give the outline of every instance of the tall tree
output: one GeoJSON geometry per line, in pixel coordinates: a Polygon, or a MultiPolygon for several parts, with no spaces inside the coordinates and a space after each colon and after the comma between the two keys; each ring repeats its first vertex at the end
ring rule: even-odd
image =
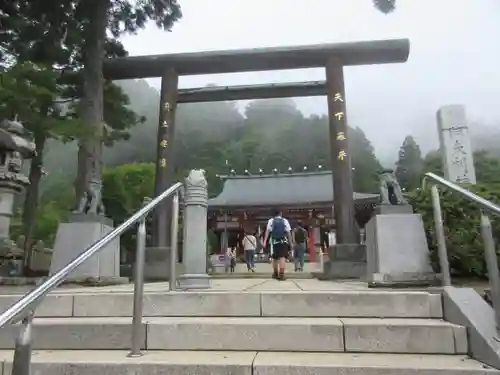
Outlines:
{"type": "Polygon", "coordinates": [[[423,161],[420,148],[412,136],[407,136],[399,150],[398,160],[396,164],[397,168],[395,173],[396,177],[400,183],[402,188],[409,190],[419,187],[420,182],[420,178],[423,166],[423,161]]]}
{"type": "Polygon", "coordinates": [[[107,30],[116,38],[127,32],[134,32],[144,27],[147,21],[151,20],[165,30],[170,30],[173,25],[181,16],[180,7],[176,0],[147,0],[138,2],[129,0],[101,0],[90,3],[86,1],[79,1],[75,9],[76,18],[83,20],[84,26],[85,43],[83,48],[84,76],[84,91],[80,109],[82,119],[86,126],[91,129],[94,137],[80,143],[78,158],[78,174],[74,185],[78,199],[87,188],[91,180],[101,180],[102,158],[102,138],[104,129],[103,108],[103,83],[102,68],[105,51],[106,34],[107,30]]]}
{"type": "MultiPolygon", "coordinates": [[[[78,117],[74,110],[82,94],[82,80],[79,72],[82,65],[82,54],[84,42],[83,26],[84,22],[76,18],[74,12],[76,2],[64,1],[52,3],[39,0],[23,1],[14,1],[0,4],[0,23],[4,27],[0,34],[0,62],[4,66],[2,92],[2,115],[8,117],[16,114],[33,134],[37,147],[37,154],[30,166],[30,186],[26,192],[23,214],[23,224],[26,241],[25,247],[29,247],[38,198],[45,145],[50,138],[66,141],[74,139],[89,139],[93,135],[77,121],[78,117]]],[[[106,105],[105,118],[108,123],[106,135],[106,141],[123,138],[126,134],[122,131],[142,120],[126,107],[129,103],[128,98],[119,87],[108,83],[105,87],[105,97],[106,105]]],[[[108,57],[124,56],[126,52],[120,42],[107,37],[104,42],[105,52],[108,57]]]]}

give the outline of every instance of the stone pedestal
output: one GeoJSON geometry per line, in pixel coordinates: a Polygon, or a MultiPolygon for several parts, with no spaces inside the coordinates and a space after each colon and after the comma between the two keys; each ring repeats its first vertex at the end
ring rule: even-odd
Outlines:
{"type": "Polygon", "coordinates": [[[207,273],[207,209],[208,203],[207,184],[203,170],[192,170],[186,180],[184,215],[183,220],[184,227],[183,246],[183,262],[184,274],[180,276],[178,281],[180,289],[191,289],[210,288],[210,279],[207,273]]]}
{"type": "Polygon", "coordinates": [[[421,215],[410,213],[399,213],[405,210],[404,206],[392,206],[378,207],[378,212],[387,212],[375,216],[366,224],[367,264],[367,276],[370,286],[400,285],[426,285],[433,284],[438,281],[437,276],[432,270],[430,263],[428,246],[421,215]]]}
{"type": "Polygon", "coordinates": [[[145,254],[145,263],[144,274],[145,280],[150,281],[169,281],[169,259],[170,247],[147,247],[145,254]]]}
{"type": "MultiPolygon", "coordinates": [[[[170,273],[170,247],[148,247],[146,249],[145,270],[144,268],[145,281],[168,281],[170,273]]],[[[176,271],[178,276],[180,274],[181,264],[177,262],[176,271]]]]}
{"type": "MultiPolygon", "coordinates": [[[[74,214],[69,223],[61,223],[58,228],[56,236],[50,270],[51,275],[58,271],[79,255],[94,243],[113,230],[112,221],[99,215],[74,214]]],[[[119,279],[120,261],[120,240],[119,237],[113,241],[85,262],[68,276],[68,280],[73,281],[83,281],[87,279],[119,279]]]]}
{"type": "Polygon", "coordinates": [[[319,278],[323,280],[329,280],[347,278],[364,278],[366,275],[366,246],[359,244],[339,244],[328,248],[328,254],[329,260],[324,265],[323,273],[319,278]]]}

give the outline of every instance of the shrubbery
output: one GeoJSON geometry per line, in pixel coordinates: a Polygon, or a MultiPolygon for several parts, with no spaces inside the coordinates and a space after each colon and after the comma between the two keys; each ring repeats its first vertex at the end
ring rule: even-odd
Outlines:
{"type": "MultiPolygon", "coordinates": [[[[480,228],[480,210],[478,206],[450,190],[443,187],[440,191],[441,203],[448,255],[452,276],[475,277],[486,277],[486,267],[484,259],[484,248],[480,228]]],[[[418,190],[411,195],[410,202],[418,213],[422,214],[428,241],[431,252],[431,258],[434,269],[439,272],[439,266],[431,194],[430,185],[424,190],[418,190]]],[[[495,203],[500,205],[500,184],[488,184],[467,187],[473,192],[495,203]]],[[[493,234],[499,255],[500,235],[500,221],[495,216],[491,215],[493,234]]]]}

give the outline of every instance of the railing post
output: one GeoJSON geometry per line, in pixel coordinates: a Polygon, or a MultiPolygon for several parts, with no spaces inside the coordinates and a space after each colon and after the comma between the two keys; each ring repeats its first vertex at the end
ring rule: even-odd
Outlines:
{"type": "Polygon", "coordinates": [[[437,243],[438,247],[438,254],[442,277],[442,286],[451,286],[451,281],[450,270],[446,246],[446,242],[444,232],[439,192],[437,185],[432,185],[431,189],[433,208],[434,219],[437,243]]]}
{"type": "Polygon", "coordinates": [[[32,330],[32,322],[34,314],[32,310],[29,314],[22,319],[21,328],[16,342],[13,361],[12,370],[12,375],[30,375],[31,365],[31,356],[32,350],[31,346],[32,330]]]}
{"type": "Polygon", "coordinates": [[[134,274],[134,286],[133,309],[132,331],[131,350],[128,356],[131,357],[135,357],[142,356],[141,347],[141,341],[144,337],[142,324],[143,312],[144,282],[145,253],[146,241],[146,215],[140,219],[137,231],[136,246],[136,254],[134,274]]]}
{"type": "Polygon", "coordinates": [[[171,292],[172,291],[176,290],[176,267],[178,251],[178,240],[179,218],[179,194],[180,193],[176,192],[173,197],[172,202],[171,235],[170,258],[169,288],[171,292]]]}
{"type": "Polygon", "coordinates": [[[500,325],[500,275],[498,267],[498,263],[492,231],[491,221],[488,216],[481,212],[481,232],[484,243],[485,258],[487,269],[493,307],[495,314],[497,332],[499,331],[500,325]]]}

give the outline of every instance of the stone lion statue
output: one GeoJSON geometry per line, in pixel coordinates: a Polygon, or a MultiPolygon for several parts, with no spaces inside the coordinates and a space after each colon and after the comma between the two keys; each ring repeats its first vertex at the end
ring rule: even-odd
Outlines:
{"type": "Polygon", "coordinates": [[[104,207],[102,203],[102,185],[101,181],[95,180],[91,180],[89,183],[88,189],[85,191],[81,199],[77,208],[73,213],[82,214],[95,214],[104,216],[105,212],[104,207]]]}
{"type": "Polygon", "coordinates": [[[405,199],[400,185],[394,174],[394,169],[383,169],[379,174],[380,187],[381,204],[386,204],[403,205],[408,203],[405,199]]]}
{"type": "Polygon", "coordinates": [[[185,181],[186,185],[186,187],[195,187],[206,188],[207,186],[207,181],[205,175],[205,170],[201,169],[193,169],[195,170],[191,170],[188,176],[185,181]]]}

